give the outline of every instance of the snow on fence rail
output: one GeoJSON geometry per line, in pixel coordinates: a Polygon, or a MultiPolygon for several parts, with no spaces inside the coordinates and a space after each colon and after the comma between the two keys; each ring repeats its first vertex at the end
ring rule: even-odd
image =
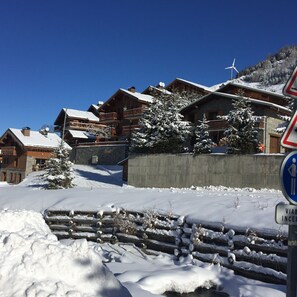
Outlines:
{"type": "Polygon", "coordinates": [[[117,243],[115,242],[132,243],[141,248],[147,253],[164,252],[178,257],[190,255],[194,258],[202,261],[221,265],[232,270],[236,273],[247,277],[267,282],[282,284],[286,284],[287,248],[287,236],[276,232],[268,232],[227,226],[220,223],[211,223],[195,221],[173,215],[164,215],[152,210],[141,212],[121,210],[115,212],[107,211],[79,211],[57,210],[47,210],[44,215],[45,220],[54,234],[60,239],[79,239],[83,238],[100,243],[104,242],[117,243]]]}

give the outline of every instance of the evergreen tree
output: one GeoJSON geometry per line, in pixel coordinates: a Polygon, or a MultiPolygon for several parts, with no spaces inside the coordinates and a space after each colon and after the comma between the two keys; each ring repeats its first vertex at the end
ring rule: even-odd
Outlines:
{"type": "Polygon", "coordinates": [[[232,107],[233,105],[233,110],[230,111],[228,115],[218,117],[228,121],[229,127],[224,133],[226,137],[227,144],[229,148],[229,152],[232,153],[242,154],[249,153],[255,153],[259,152],[259,147],[258,132],[256,128],[256,120],[254,116],[253,117],[253,112],[249,104],[249,100],[239,95],[238,99],[233,100],[232,107]]]}
{"type": "Polygon", "coordinates": [[[195,139],[194,150],[193,148],[194,155],[199,154],[204,154],[211,153],[211,150],[213,146],[214,148],[214,143],[210,137],[208,132],[209,126],[207,123],[206,115],[204,113],[203,118],[203,120],[198,122],[200,123],[195,127],[195,139]]]}
{"type": "Polygon", "coordinates": [[[72,181],[74,177],[72,165],[73,165],[69,160],[69,151],[65,148],[63,140],[58,147],[54,151],[54,156],[48,160],[46,172],[45,174],[45,178],[48,183],[48,189],[58,189],[69,188],[73,187],[72,181]]]}
{"type": "Polygon", "coordinates": [[[133,152],[146,153],[178,153],[183,151],[183,145],[189,133],[190,129],[188,122],[182,121],[183,116],[179,112],[180,106],[179,97],[175,94],[158,94],[155,95],[154,99],[149,108],[145,112],[143,117],[140,121],[140,128],[135,130],[131,138],[131,149],[133,152]]]}

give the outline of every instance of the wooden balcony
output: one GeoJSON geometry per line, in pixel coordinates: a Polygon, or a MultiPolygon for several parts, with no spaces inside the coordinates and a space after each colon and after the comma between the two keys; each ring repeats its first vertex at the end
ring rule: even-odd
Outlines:
{"type": "Polygon", "coordinates": [[[125,136],[130,136],[135,129],[141,127],[138,125],[129,125],[127,126],[123,126],[122,129],[122,135],[125,136]]]}
{"type": "Polygon", "coordinates": [[[142,117],[143,114],[147,107],[138,107],[140,108],[129,109],[124,111],[123,113],[123,117],[126,119],[136,119],[142,117]]]}
{"type": "MultiPolygon", "coordinates": [[[[219,120],[210,120],[206,123],[209,125],[209,131],[222,131],[227,129],[228,127],[229,126],[227,121],[225,120],[217,119],[219,120]]],[[[263,129],[265,125],[264,124],[264,119],[262,118],[258,118],[256,122],[255,128],[263,129]]]]}
{"type": "Polygon", "coordinates": [[[206,123],[209,125],[209,131],[213,131],[224,130],[228,127],[228,122],[225,120],[211,120],[206,123]]]}
{"type": "Polygon", "coordinates": [[[66,123],[66,129],[81,130],[86,131],[90,130],[94,130],[98,129],[98,130],[102,129],[106,127],[107,126],[102,124],[96,123],[89,123],[77,122],[71,121],[66,123]]]}
{"type": "Polygon", "coordinates": [[[100,122],[102,123],[117,122],[118,120],[118,116],[116,112],[110,112],[108,113],[101,113],[99,114],[100,122]]]}
{"type": "Polygon", "coordinates": [[[5,156],[17,156],[16,147],[14,146],[8,146],[4,147],[1,147],[1,148],[0,152],[1,151],[0,155],[5,156]]]}

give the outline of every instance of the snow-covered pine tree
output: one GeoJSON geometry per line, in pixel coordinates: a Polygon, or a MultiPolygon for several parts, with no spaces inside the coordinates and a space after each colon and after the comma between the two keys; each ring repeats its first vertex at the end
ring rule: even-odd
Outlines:
{"type": "Polygon", "coordinates": [[[224,132],[229,150],[230,153],[244,154],[251,153],[259,153],[259,148],[258,131],[256,128],[256,119],[253,115],[253,112],[249,103],[248,99],[239,94],[238,99],[234,99],[232,104],[233,108],[228,115],[218,117],[228,121],[229,126],[224,132]]]}
{"type": "Polygon", "coordinates": [[[195,131],[195,142],[193,150],[194,155],[199,154],[204,154],[211,153],[211,149],[213,148],[215,144],[214,143],[210,137],[208,132],[209,126],[207,123],[206,115],[204,113],[202,121],[199,121],[199,123],[196,127],[194,133],[195,131]]]}
{"type": "Polygon", "coordinates": [[[179,97],[176,94],[156,93],[154,99],[149,108],[145,111],[144,115],[139,124],[140,128],[136,129],[132,135],[131,140],[131,151],[141,153],[178,153],[183,151],[183,146],[186,139],[190,132],[190,127],[189,123],[182,120],[183,116],[179,113],[180,107],[179,97]]]}
{"type": "Polygon", "coordinates": [[[74,177],[72,165],[74,165],[69,160],[69,151],[65,148],[63,140],[59,146],[55,149],[53,153],[53,157],[48,160],[47,167],[45,174],[45,180],[47,181],[48,185],[47,184],[48,189],[62,189],[69,188],[73,187],[72,181],[74,177]]]}

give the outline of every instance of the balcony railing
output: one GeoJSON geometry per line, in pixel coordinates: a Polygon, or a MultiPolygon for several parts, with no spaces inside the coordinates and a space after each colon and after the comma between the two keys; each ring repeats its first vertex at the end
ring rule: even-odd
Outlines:
{"type": "Polygon", "coordinates": [[[146,107],[138,107],[140,108],[129,109],[124,111],[123,113],[123,117],[126,119],[132,119],[141,117],[146,109],[146,107]]]}
{"type": "Polygon", "coordinates": [[[101,113],[99,114],[100,122],[114,122],[118,120],[118,116],[116,112],[111,112],[107,113],[101,113]]]}
{"type": "Polygon", "coordinates": [[[67,122],[66,125],[66,129],[83,130],[85,131],[90,130],[102,129],[107,126],[97,123],[91,123],[73,122],[67,122]]]}
{"type": "Polygon", "coordinates": [[[206,123],[209,125],[209,129],[210,131],[215,130],[226,130],[224,129],[228,128],[228,122],[225,120],[210,120],[206,123]]]}
{"type": "Polygon", "coordinates": [[[15,156],[17,155],[16,148],[15,146],[8,146],[4,147],[1,147],[1,155],[4,156],[15,156]]]}
{"type": "MultiPolygon", "coordinates": [[[[210,120],[206,123],[209,125],[209,131],[215,131],[224,130],[228,128],[228,123],[226,120],[222,120],[220,119],[218,120],[210,120]]],[[[255,126],[256,128],[263,129],[264,127],[264,118],[259,118],[261,117],[257,118],[255,126]]]]}
{"type": "Polygon", "coordinates": [[[122,129],[122,135],[125,136],[130,136],[131,134],[135,129],[141,127],[138,125],[130,125],[126,126],[123,126],[122,129]]]}

